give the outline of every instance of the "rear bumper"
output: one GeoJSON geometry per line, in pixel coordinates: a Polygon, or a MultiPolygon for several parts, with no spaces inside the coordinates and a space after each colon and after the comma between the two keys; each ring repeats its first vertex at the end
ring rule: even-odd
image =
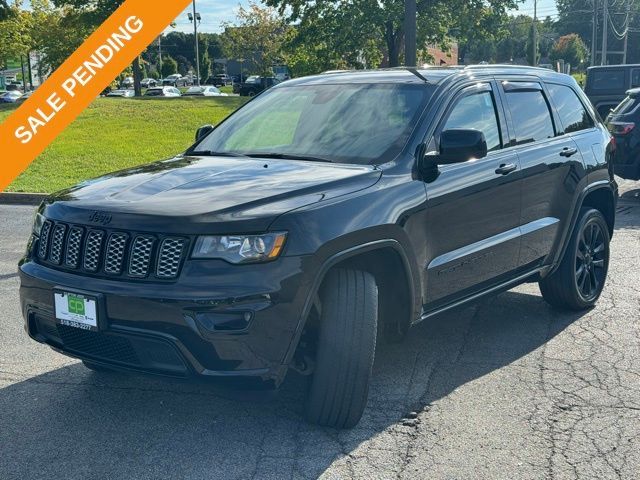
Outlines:
{"type": "Polygon", "coordinates": [[[179,281],[173,284],[156,284],[92,278],[52,269],[29,260],[20,265],[20,295],[26,330],[31,338],[69,356],[120,369],[178,377],[251,377],[277,386],[284,379],[288,366],[285,361],[294,343],[310,283],[302,269],[305,257],[285,257],[269,264],[237,267],[217,262],[206,268],[186,264],[179,281]],[[56,324],[54,310],[54,289],[83,292],[98,297],[100,332],[91,332],[56,324]]]}

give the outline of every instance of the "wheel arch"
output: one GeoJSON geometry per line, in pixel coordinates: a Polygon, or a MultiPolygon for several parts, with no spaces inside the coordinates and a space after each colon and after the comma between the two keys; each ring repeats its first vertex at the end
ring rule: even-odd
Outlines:
{"type": "Polygon", "coordinates": [[[613,235],[615,223],[615,211],[617,202],[616,191],[612,186],[610,181],[605,180],[593,183],[584,188],[575,203],[571,215],[571,220],[568,224],[563,234],[561,246],[559,249],[549,270],[542,275],[544,277],[551,274],[557,270],[569,244],[569,240],[578,220],[581,209],[585,206],[594,208],[600,211],[605,218],[608,226],[610,235],[613,235]]]}
{"type": "Polygon", "coordinates": [[[382,239],[372,241],[343,250],[332,255],[323,262],[307,295],[294,337],[285,356],[285,365],[290,363],[296,350],[316,298],[328,273],[333,269],[343,267],[361,269],[373,274],[383,295],[381,297],[383,306],[379,309],[383,317],[381,322],[387,322],[385,326],[393,325],[399,335],[405,333],[419,315],[421,303],[418,275],[411,266],[410,261],[401,243],[394,239],[382,239]],[[399,315],[393,315],[389,301],[398,293],[402,309],[399,315]],[[383,273],[389,273],[388,267],[392,273],[402,272],[401,281],[394,277],[392,282],[383,273]],[[397,321],[389,318],[390,313],[397,321]],[[383,291],[386,287],[392,290],[383,291]]]}

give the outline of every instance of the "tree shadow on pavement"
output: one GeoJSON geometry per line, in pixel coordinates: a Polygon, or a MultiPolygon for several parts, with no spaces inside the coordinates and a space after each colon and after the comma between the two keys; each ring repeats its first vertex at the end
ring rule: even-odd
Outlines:
{"type": "Polygon", "coordinates": [[[548,307],[538,295],[508,292],[473,307],[449,313],[426,321],[411,330],[405,343],[379,346],[368,407],[360,424],[352,430],[340,431],[308,425],[302,418],[305,379],[291,375],[277,395],[251,392],[236,392],[210,385],[178,383],[151,378],[92,372],[77,363],[28,379],[8,378],[10,385],[0,389],[0,478],[124,479],[129,478],[210,478],[316,478],[363,443],[373,441],[387,429],[413,427],[405,417],[408,412],[427,408],[459,387],[516,362],[534,362],[541,346],[577,319],[581,315],[559,313],[548,307]]]}

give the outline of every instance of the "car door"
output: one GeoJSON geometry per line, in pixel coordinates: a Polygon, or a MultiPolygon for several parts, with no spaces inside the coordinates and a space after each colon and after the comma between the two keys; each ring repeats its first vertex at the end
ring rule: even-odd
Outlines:
{"type": "Polygon", "coordinates": [[[484,132],[489,152],[485,158],[455,164],[438,166],[438,177],[427,183],[428,223],[426,227],[427,264],[425,274],[423,295],[428,304],[427,311],[497,283],[516,267],[519,250],[519,229],[521,189],[519,161],[515,151],[504,148],[508,134],[502,106],[493,82],[487,81],[464,88],[450,102],[428,150],[437,149],[439,134],[448,129],[475,129],[484,132]]]}
{"type": "Polygon", "coordinates": [[[500,83],[513,136],[511,144],[516,146],[522,172],[522,204],[520,222],[522,233],[522,244],[519,259],[519,268],[534,268],[545,263],[561,233],[569,212],[578,182],[582,176],[574,170],[583,166],[581,153],[576,143],[569,135],[565,135],[549,99],[548,93],[540,81],[521,81],[505,80],[500,83]]]}

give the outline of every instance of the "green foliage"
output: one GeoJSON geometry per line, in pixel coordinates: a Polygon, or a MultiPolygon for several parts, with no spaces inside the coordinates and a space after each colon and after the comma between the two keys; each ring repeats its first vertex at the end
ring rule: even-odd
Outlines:
{"type": "Polygon", "coordinates": [[[4,20],[9,17],[10,13],[10,9],[7,0],[0,0],[0,21],[4,20]]]}
{"type": "Polygon", "coordinates": [[[178,73],[178,64],[175,59],[168,55],[163,55],[162,61],[162,69],[161,67],[162,78],[165,78],[171,75],[178,73]]]}
{"type": "Polygon", "coordinates": [[[581,38],[576,34],[571,34],[560,37],[554,45],[550,57],[552,61],[564,60],[567,63],[571,64],[573,68],[580,68],[587,59],[588,53],[588,48],[581,38]]]}
{"type": "Polygon", "coordinates": [[[26,11],[19,9],[19,2],[9,7],[5,10],[6,19],[0,22],[0,67],[6,66],[11,60],[18,59],[23,55],[27,55],[32,47],[33,40],[31,36],[31,29],[33,24],[31,15],[26,11]]]}
{"type": "Polygon", "coordinates": [[[227,22],[223,24],[225,31],[222,37],[223,48],[228,58],[252,60],[256,67],[256,73],[263,75],[271,75],[273,65],[282,61],[282,51],[288,37],[289,26],[283,17],[278,15],[274,8],[263,8],[252,2],[247,8],[240,7],[237,14],[237,25],[227,22]]]}
{"type": "MultiPolygon", "coordinates": [[[[403,22],[404,18],[404,0],[358,0],[350,2],[336,2],[332,0],[318,0],[311,2],[304,0],[266,0],[267,5],[276,7],[280,13],[299,24],[301,40],[308,44],[319,43],[318,51],[327,53],[323,63],[333,63],[336,68],[341,61],[353,67],[365,64],[373,66],[381,60],[383,65],[394,66],[400,65],[404,40],[403,22]],[[376,52],[372,58],[367,58],[369,54],[376,52]]],[[[499,28],[508,11],[517,5],[517,0],[493,0],[489,2],[482,0],[424,0],[417,3],[418,45],[437,44],[445,46],[451,35],[463,42],[487,36],[501,36],[504,32],[499,28]]]]}

